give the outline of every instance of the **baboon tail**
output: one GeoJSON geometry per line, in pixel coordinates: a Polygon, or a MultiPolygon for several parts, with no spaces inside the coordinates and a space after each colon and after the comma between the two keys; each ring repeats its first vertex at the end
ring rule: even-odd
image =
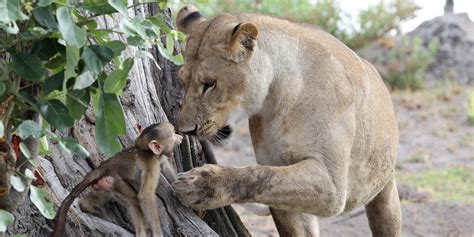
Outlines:
{"type": "Polygon", "coordinates": [[[55,229],[52,235],[54,237],[60,237],[64,236],[65,225],[66,221],[67,212],[75,199],[75,198],[79,196],[82,191],[99,180],[101,178],[104,176],[105,170],[100,167],[94,170],[87,174],[81,182],[75,186],[67,197],[63,201],[61,205],[58,210],[55,222],[56,222],[55,229]]]}

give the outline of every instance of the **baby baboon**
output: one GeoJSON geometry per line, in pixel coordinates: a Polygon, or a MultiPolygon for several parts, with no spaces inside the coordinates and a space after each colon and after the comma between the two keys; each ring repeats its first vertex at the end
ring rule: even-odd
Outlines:
{"type": "Polygon", "coordinates": [[[133,147],[125,150],[100,164],[98,168],[88,173],[82,182],[75,186],[71,192],[64,200],[58,211],[56,219],[56,226],[53,236],[58,237],[63,236],[67,211],[74,200],[84,189],[93,184],[94,189],[93,193],[81,200],[81,209],[90,211],[90,205],[94,202],[98,203],[107,201],[113,196],[120,202],[129,208],[130,212],[137,236],[146,236],[145,219],[150,227],[153,236],[162,236],[160,221],[156,204],[155,190],[158,184],[160,175],[160,160],[173,156],[173,148],[182,142],[182,136],[176,134],[173,126],[169,123],[152,124],[141,132],[133,147]],[[129,184],[140,180],[140,188],[138,194],[135,191],[129,184]]]}

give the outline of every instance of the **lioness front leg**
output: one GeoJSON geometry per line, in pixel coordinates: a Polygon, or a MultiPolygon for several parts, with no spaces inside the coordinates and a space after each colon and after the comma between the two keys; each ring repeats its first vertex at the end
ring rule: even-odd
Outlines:
{"type": "Polygon", "coordinates": [[[282,210],[315,214],[319,216],[330,216],[341,213],[344,207],[345,197],[345,171],[340,171],[332,167],[332,174],[320,160],[309,158],[289,166],[263,166],[259,165],[239,168],[210,165],[203,166],[178,175],[178,180],[173,183],[175,195],[185,204],[197,210],[217,208],[234,203],[245,203],[252,202],[265,204],[273,208],[282,210]]]}

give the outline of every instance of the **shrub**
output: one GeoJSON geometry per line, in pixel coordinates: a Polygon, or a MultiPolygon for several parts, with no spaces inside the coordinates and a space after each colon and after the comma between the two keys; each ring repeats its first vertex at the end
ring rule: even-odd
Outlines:
{"type": "Polygon", "coordinates": [[[405,0],[381,1],[377,4],[369,6],[365,9],[360,11],[356,19],[351,19],[350,15],[341,8],[337,1],[333,0],[319,0],[315,2],[308,0],[262,0],[216,1],[188,0],[173,4],[173,8],[176,12],[183,4],[194,4],[202,11],[204,15],[212,16],[224,12],[255,12],[280,16],[303,22],[317,25],[324,29],[342,41],[350,47],[354,49],[361,48],[365,45],[374,41],[380,38],[386,37],[400,32],[399,25],[405,21],[414,18],[416,12],[420,8],[411,0],[405,0]]]}
{"type": "Polygon", "coordinates": [[[378,47],[382,47],[382,51],[378,53],[373,63],[381,75],[392,89],[409,89],[414,90],[422,88],[427,75],[426,76],[426,71],[433,62],[437,51],[438,45],[437,41],[432,41],[425,47],[420,37],[415,37],[403,36],[399,42],[387,43],[387,40],[378,42],[378,47]]]}
{"type": "Polygon", "coordinates": [[[470,124],[474,126],[474,91],[471,91],[468,96],[468,120],[470,124]]]}

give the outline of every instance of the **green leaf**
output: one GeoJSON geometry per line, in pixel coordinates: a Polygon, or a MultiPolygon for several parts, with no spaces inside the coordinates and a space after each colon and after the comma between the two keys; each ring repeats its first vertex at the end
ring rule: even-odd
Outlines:
{"type": "Polygon", "coordinates": [[[17,131],[19,135],[22,139],[32,138],[33,139],[37,139],[43,136],[44,134],[39,124],[31,120],[25,120],[18,126],[17,131]]]}
{"type": "Polygon", "coordinates": [[[127,40],[127,44],[129,45],[136,46],[138,47],[143,45],[144,43],[145,45],[145,40],[144,40],[139,36],[130,36],[125,40],[127,40]]]}
{"type": "Polygon", "coordinates": [[[6,232],[7,226],[8,226],[14,223],[15,218],[14,215],[7,211],[2,209],[0,209],[0,232],[6,232]]]}
{"type": "MultiPolygon", "coordinates": [[[[107,3],[107,0],[84,0],[83,4],[81,7],[96,14],[108,14],[117,12],[114,8],[107,3]]],[[[125,1],[127,0],[123,0],[125,1]]]]}
{"type": "Polygon", "coordinates": [[[61,147],[62,148],[66,151],[74,154],[81,158],[84,158],[89,156],[89,152],[81,145],[74,139],[61,139],[59,143],[61,147]]]}
{"type": "Polygon", "coordinates": [[[167,25],[166,21],[163,16],[158,16],[160,17],[154,16],[150,17],[148,19],[151,23],[159,28],[165,33],[167,34],[171,32],[172,29],[167,25]]]}
{"type": "Polygon", "coordinates": [[[38,0],[40,1],[36,4],[41,7],[49,6],[52,2],[52,0],[38,0]]]}
{"type": "Polygon", "coordinates": [[[30,186],[30,198],[34,205],[38,208],[40,212],[44,217],[48,219],[52,219],[55,217],[56,213],[54,209],[53,203],[46,200],[47,194],[45,190],[34,186],[30,186]]]}
{"type": "Polygon", "coordinates": [[[43,94],[47,96],[48,95],[52,92],[56,90],[62,90],[62,87],[64,79],[64,71],[59,73],[58,73],[44,80],[46,81],[43,82],[42,91],[43,89],[43,94]]]}
{"type": "Polygon", "coordinates": [[[87,91],[85,90],[74,90],[69,93],[68,94],[66,100],[66,105],[68,108],[70,112],[71,117],[72,117],[77,120],[79,120],[85,112],[87,109],[89,102],[90,97],[87,91]]]}
{"type": "Polygon", "coordinates": [[[171,61],[175,64],[177,65],[181,65],[184,63],[184,59],[181,54],[173,55],[172,51],[170,54],[170,50],[165,49],[160,40],[157,44],[158,49],[161,55],[165,57],[167,59],[171,61]]]}
{"type": "Polygon", "coordinates": [[[22,99],[26,101],[30,104],[35,105],[37,104],[37,100],[36,99],[32,94],[27,92],[28,91],[22,90],[21,90],[19,94],[22,99]]]}
{"type": "Polygon", "coordinates": [[[151,59],[154,63],[156,67],[160,70],[161,70],[161,68],[156,61],[152,54],[147,51],[143,50],[139,50],[138,52],[137,50],[136,57],[137,57],[145,59],[151,59]]]}
{"type": "Polygon", "coordinates": [[[1,0],[0,3],[0,27],[6,31],[8,33],[13,34],[17,34],[19,29],[15,21],[20,20],[27,20],[28,16],[21,12],[20,0],[1,0]]]}
{"type": "Polygon", "coordinates": [[[39,40],[46,37],[45,36],[49,33],[46,30],[40,27],[31,27],[33,28],[28,28],[26,32],[22,32],[20,35],[20,40],[25,41],[34,41],[39,40]]]}
{"type": "Polygon", "coordinates": [[[31,180],[35,180],[36,178],[34,175],[33,171],[27,168],[26,168],[24,172],[24,174],[26,178],[31,180]]]}
{"type": "Polygon", "coordinates": [[[66,70],[64,76],[64,77],[66,80],[72,77],[74,77],[78,74],[75,71],[76,66],[78,63],[80,59],[80,55],[79,48],[75,46],[66,46],[66,70]]]}
{"type": "Polygon", "coordinates": [[[10,237],[29,237],[25,234],[15,234],[10,237]]]}
{"type": "Polygon", "coordinates": [[[27,159],[31,159],[31,154],[28,148],[24,143],[20,142],[20,143],[19,147],[21,152],[27,159]]]}
{"type": "Polygon", "coordinates": [[[58,54],[60,55],[57,55],[47,62],[46,62],[44,66],[49,69],[62,71],[66,63],[66,59],[62,54],[58,54]]]}
{"type": "Polygon", "coordinates": [[[165,9],[167,6],[167,0],[160,0],[159,7],[161,9],[165,9]]]}
{"type": "Polygon", "coordinates": [[[186,35],[182,32],[177,31],[179,32],[177,32],[177,37],[178,41],[184,41],[186,39],[186,35]]]}
{"type": "Polygon", "coordinates": [[[96,124],[95,128],[97,145],[104,154],[108,156],[111,156],[120,151],[122,147],[118,141],[118,135],[125,134],[125,122],[124,117],[123,110],[118,98],[115,94],[100,93],[99,98],[97,111],[96,118],[96,124]]]}
{"type": "Polygon", "coordinates": [[[0,118],[0,137],[3,137],[4,135],[4,125],[2,120],[0,118]]]}
{"type": "Polygon", "coordinates": [[[39,24],[48,28],[49,30],[54,31],[57,29],[58,25],[54,16],[52,13],[53,11],[52,7],[39,7],[33,10],[33,15],[36,20],[39,24]]]}
{"type": "Polygon", "coordinates": [[[72,127],[74,123],[73,118],[69,116],[69,110],[58,100],[47,100],[39,103],[39,109],[41,114],[46,121],[51,125],[56,128],[60,130],[64,130],[66,128],[72,127]]]}
{"type": "Polygon", "coordinates": [[[91,45],[90,48],[96,55],[101,61],[103,64],[104,65],[106,64],[112,60],[114,56],[114,52],[110,48],[100,45],[91,45]]]}
{"type": "Polygon", "coordinates": [[[138,17],[133,17],[130,21],[124,18],[120,24],[120,29],[126,33],[127,34],[133,36],[135,35],[139,35],[144,40],[148,39],[145,26],[142,24],[142,20],[138,17]]]}
{"type": "Polygon", "coordinates": [[[166,48],[169,55],[173,55],[174,51],[174,38],[172,34],[170,33],[166,35],[166,48]]]}
{"type": "Polygon", "coordinates": [[[57,40],[58,39],[47,38],[36,42],[31,50],[31,54],[37,54],[42,61],[46,61],[57,54],[59,52],[64,52],[65,48],[64,46],[59,44],[57,40]]]}
{"type": "Polygon", "coordinates": [[[122,51],[126,48],[126,45],[122,42],[118,40],[113,40],[115,41],[110,41],[105,43],[104,46],[112,50],[113,52],[113,57],[115,57],[120,56],[122,51]]]}
{"type": "Polygon", "coordinates": [[[44,136],[39,139],[39,154],[42,155],[46,155],[50,153],[49,145],[48,140],[46,136],[44,136]]]}
{"type": "Polygon", "coordinates": [[[64,104],[65,103],[67,91],[59,90],[55,90],[53,91],[47,95],[45,99],[47,100],[51,100],[56,99],[60,101],[64,104]]]}
{"type": "Polygon", "coordinates": [[[22,178],[16,175],[10,175],[10,183],[11,185],[16,191],[20,192],[24,192],[26,188],[26,184],[22,178]]]}
{"type": "Polygon", "coordinates": [[[123,16],[128,17],[128,13],[126,4],[124,4],[124,2],[120,0],[107,0],[108,4],[111,6],[123,15],[123,16]]]}
{"type": "Polygon", "coordinates": [[[80,90],[88,87],[94,83],[96,79],[96,74],[88,70],[87,70],[77,77],[75,83],[73,87],[73,89],[78,90],[80,90]]]}
{"type": "Polygon", "coordinates": [[[45,73],[45,69],[43,68],[42,63],[38,55],[34,55],[26,53],[12,53],[13,61],[13,70],[21,77],[26,80],[33,81],[37,81],[41,79],[45,73]]]}
{"type": "Polygon", "coordinates": [[[105,81],[104,85],[104,89],[106,93],[111,93],[118,94],[122,91],[126,84],[129,72],[133,65],[133,59],[129,58],[124,61],[123,65],[123,69],[117,69],[109,75],[105,81]]]}
{"type": "Polygon", "coordinates": [[[101,91],[99,89],[91,88],[90,93],[91,98],[94,112],[94,114],[96,114],[98,113],[99,101],[101,95],[101,91]]]}
{"type": "Polygon", "coordinates": [[[86,30],[75,25],[70,12],[69,8],[65,7],[61,7],[56,10],[56,14],[57,20],[59,24],[59,30],[63,38],[67,43],[69,45],[80,47],[85,46],[86,36],[86,30]]]}
{"type": "Polygon", "coordinates": [[[85,63],[87,68],[96,75],[100,74],[103,68],[103,65],[101,61],[94,51],[87,47],[85,47],[83,52],[82,55],[82,59],[83,59],[85,63]]]}
{"type": "Polygon", "coordinates": [[[5,93],[6,89],[6,86],[4,82],[2,81],[0,81],[0,96],[1,96],[5,93]]]}

